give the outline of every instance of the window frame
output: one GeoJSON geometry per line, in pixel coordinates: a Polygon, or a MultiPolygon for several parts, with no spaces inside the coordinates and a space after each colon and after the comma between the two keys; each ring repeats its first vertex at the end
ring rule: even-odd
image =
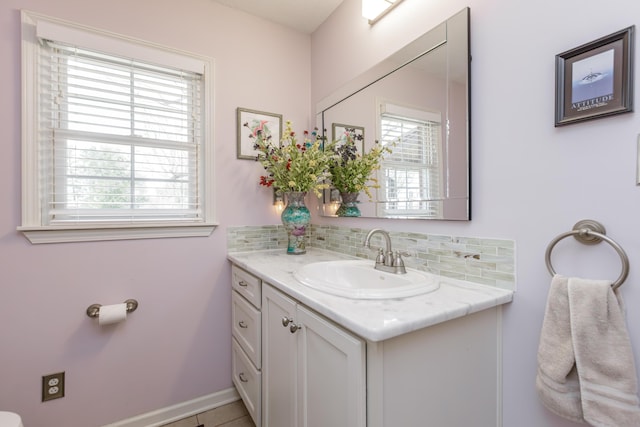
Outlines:
{"type": "MultiPolygon", "coordinates": [[[[434,151],[438,160],[438,165],[435,169],[432,165],[423,162],[408,166],[402,164],[402,161],[390,160],[390,156],[382,160],[378,174],[378,180],[380,184],[378,191],[380,195],[379,200],[384,201],[378,205],[379,215],[392,218],[418,217],[436,219],[442,217],[441,197],[415,200],[388,200],[387,196],[388,190],[387,171],[414,171],[421,175],[427,176],[432,174],[434,170],[438,172],[442,159],[442,120],[440,112],[428,111],[383,100],[378,102],[377,126],[378,140],[383,142],[383,123],[385,119],[397,121],[401,123],[412,122],[424,125],[426,129],[436,128],[438,139],[423,139],[421,144],[424,151],[434,151]],[[429,205],[428,212],[423,209],[389,207],[396,204],[417,203],[429,205]]],[[[439,179],[437,192],[439,196],[443,194],[442,183],[439,179]]],[[[434,131],[429,130],[430,135],[434,131]]]]}
{"type": "Polygon", "coordinates": [[[22,28],[22,224],[17,228],[32,244],[66,242],[209,236],[218,225],[215,218],[213,121],[212,123],[214,63],[211,58],[84,26],[43,15],[31,11],[21,10],[22,28]],[[201,220],[184,222],[155,220],[124,223],[103,221],[70,224],[44,225],[40,183],[41,173],[38,135],[40,108],[39,104],[38,75],[39,31],[51,31],[74,40],[74,44],[91,49],[98,45],[116,50],[113,54],[120,54],[123,49],[133,58],[145,61],[154,60],[165,65],[183,64],[188,67],[199,67],[204,77],[202,116],[203,132],[201,169],[198,184],[203,186],[202,194],[204,199],[201,203],[202,216],[201,220]]]}

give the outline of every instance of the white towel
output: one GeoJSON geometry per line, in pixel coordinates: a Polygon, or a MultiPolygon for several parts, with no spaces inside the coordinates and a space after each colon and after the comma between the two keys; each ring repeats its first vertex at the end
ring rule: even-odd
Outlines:
{"type": "Polygon", "coordinates": [[[640,427],[640,412],[635,365],[624,317],[621,296],[611,288],[611,282],[599,280],[588,280],[557,275],[552,280],[538,350],[538,370],[536,380],[536,387],[542,403],[554,413],[574,421],[601,427],[640,427]]]}

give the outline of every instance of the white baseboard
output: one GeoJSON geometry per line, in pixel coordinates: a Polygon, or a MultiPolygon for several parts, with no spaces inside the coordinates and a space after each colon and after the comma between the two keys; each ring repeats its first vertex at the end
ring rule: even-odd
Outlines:
{"type": "Polygon", "coordinates": [[[103,426],[104,427],[156,427],[198,414],[241,399],[236,390],[233,386],[232,388],[167,407],[103,426]]]}

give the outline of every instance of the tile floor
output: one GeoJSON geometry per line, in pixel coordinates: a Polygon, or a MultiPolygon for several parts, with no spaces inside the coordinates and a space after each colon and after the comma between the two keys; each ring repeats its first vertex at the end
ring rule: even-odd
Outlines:
{"type": "Polygon", "coordinates": [[[177,421],[163,426],[164,427],[256,427],[242,401],[238,401],[177,421]]]}

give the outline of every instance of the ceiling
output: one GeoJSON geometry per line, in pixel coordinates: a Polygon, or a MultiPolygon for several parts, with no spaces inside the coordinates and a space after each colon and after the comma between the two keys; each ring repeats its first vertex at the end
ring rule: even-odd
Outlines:
{"type": "Polygon", "coordinates": [[[283,25],[305,33],[311,33],[315,31],[321,23],[325,21],[331,14],[344,0],[212,0],[216,2],[283,25]]]}

